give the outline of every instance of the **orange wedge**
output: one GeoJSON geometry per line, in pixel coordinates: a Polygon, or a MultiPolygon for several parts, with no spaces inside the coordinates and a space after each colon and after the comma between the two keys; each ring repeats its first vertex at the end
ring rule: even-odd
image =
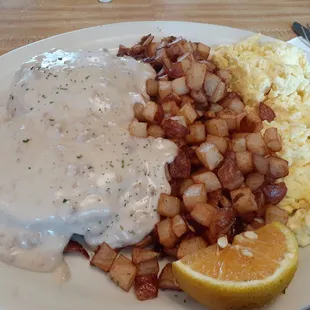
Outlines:
{"type": "Polygon", "coordinates": [[[173,263],[173,271],[179,286],[188,294],[211,310],[251,309],[260,307],[270,302],[285,290],[291,281],[296,271],[298,263],[298,245],[292,232],[282,224],[274,222],[263,227],[254,232],[245,232],[235,237],[232,245],[221,248],[216,244],[189,255],[173,263]]]}

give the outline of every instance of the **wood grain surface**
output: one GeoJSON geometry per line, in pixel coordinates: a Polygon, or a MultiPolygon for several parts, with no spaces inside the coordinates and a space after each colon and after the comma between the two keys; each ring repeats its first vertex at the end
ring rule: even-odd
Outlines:
{"type": "Polygon", "coordinates": [[[310,23],[310,0],[114,0],[109,3],[100,3],[96,0],[0,0],[0,55],[18,47],[53,35],[82,28],[111,23],[126,21],[159,20],[172,20],[202,22],[225,25],[233,27],[255,31],[284,40],[291,39],[294,35],[290,27],[293,21],[304,23],[310,23]]]}

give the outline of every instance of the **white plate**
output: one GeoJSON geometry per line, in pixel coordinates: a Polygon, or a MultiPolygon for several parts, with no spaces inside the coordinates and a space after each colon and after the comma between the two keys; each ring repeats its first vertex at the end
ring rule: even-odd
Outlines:
{"type": "MultiPolygon", "coordinates": [[[[161,292],[156,300],[145,302],[140,302],[136,300],[133,293],[125,293],[113,285],[105,274],[89,267],[86,261],[79,257],[68,257],[66,260],[70,268],[72,276],[68,283],[61,285],[57,284],[51,274],[38,274],[16,269],[0,263],[0,310],[44,310],[67,309],[73,310],[98,309],[137,310],[141,309],[156,310],[160,306],[162,310],[175,309],[185,309],[200,310],[204,308],[184,295],[171,292],[161,292]]],[[[14,72],[18,70],[23,62],[39,53],[47,51],[54,47],[73,50],[78,49],[98,49],[104,47],[115,50],[120,43],[129,46],[134,43],[143,35],[151,33],[159,37],[169,35],[181,35],[190,40],[204,42],[211,45],[235,43],[253,34],[247,31],[213,25],[195,23],[175,22],[134,22],[108,25],[81,30],[60,35],[20,48],[0,57],[0,100],[4,98],[7,90],[12,80],[14,72]]],[[[280,297],[269,309],[298,310],[310,305],[310,296],[308,292],[310,285],[310,267],[309,263],[310,255],[310,248],[300,250],[300,263],[296,276],[284,295],[280,297]]],[[[271,38],[263,37],[265,41],[275,40],[271,38]]]]}

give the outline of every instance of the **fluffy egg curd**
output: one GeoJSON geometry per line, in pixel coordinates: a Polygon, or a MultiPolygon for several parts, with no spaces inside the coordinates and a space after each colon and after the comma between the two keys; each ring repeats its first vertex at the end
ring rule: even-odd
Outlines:
{"type": "Polygon", "coordinates": [[[260,36],[256,35],[235,45],[220,46],[216,48],[213,57],[214,63],[221,69],[228,69],[232,75],[229,87],[235,92],[240,94],[248,109],[256,109],[259,103],[263,102],[272,108],[277,116],[272,123],[264,122],[265,128],[276,127],[281,135],[283,148],[279,155],[289,162],[289,175],[284,180],[288,189],[287,195],[278,205],[289,212],[290,216],[288,224],[295,234],[300,246],[306,246],[310,244],[310,196],[307,192],[310,188],[310,72],[310,66],[303,51],[287,43],[278,41],[265,43],[260,43],[260,36]]]}

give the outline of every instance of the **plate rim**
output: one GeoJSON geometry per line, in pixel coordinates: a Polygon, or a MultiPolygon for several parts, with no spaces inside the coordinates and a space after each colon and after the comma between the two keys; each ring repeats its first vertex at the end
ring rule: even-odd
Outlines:
{"type": "Polygon", "coordinates": [[[82,34],[83,32],[94,31],[98,29],[107,28],[114,28],[131,25],[131,26],[139,24],[142,25],[148,25],[155,24],[160,26],[171,25],[178,25],[176,24],[184,25],[188,24],[193,25],[207,25],[213,27],[220,28],[223,30],[236,31],[244,33],[245,36],[249,36],[259,34],[264,38],[284,42],[284,41],[256,32],[249,30],[238,28],[222,25],[200,22],[196,22],[177,20],[170,21],[168,20],[145,20],[141,21],[132,21],[118,22],[88,27],[78,29],[53,35],[34,42],[29,43],[16,48],[5,53],[0,56],[0,61],[3,57],[7,57],[24,50],[46,42],[61,38],[67,36],[71,36],[77,34],[82,34]]]}

